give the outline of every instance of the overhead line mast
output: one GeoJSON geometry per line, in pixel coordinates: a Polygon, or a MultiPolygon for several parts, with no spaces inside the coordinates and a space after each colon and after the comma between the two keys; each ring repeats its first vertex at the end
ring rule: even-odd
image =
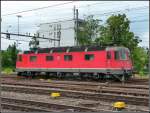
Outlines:
{"type": "Polygon", "coordinates": [[[73,10],[74,14],[74,19],[73,17],[74,23],[74,32],[75,30],[74,35],[75,36],[74,39],[75,43],[74,41],[75,46],[76,46],[80,45],[78,43],[78,26],[79,28],[78,23],[78,9],[75,8],[75,5],[73,10]]]}

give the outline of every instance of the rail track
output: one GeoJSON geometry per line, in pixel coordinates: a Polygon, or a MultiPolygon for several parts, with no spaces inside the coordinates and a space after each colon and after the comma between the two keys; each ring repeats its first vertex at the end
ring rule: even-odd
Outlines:
{"type": "MultiPolygon", "coordinates": [[[[62,112],[67,111],[76,112],[74,111],[83,112],[81,111],[85,112],[87,111],[96,112],[103,111],[107,111],[111,112],[114,111],[114,110],[111,104],[106,104],[98,102],[96,103],[90,103],[84,104],[86,103],[81,103],[75,106],[69,105],[60,104],[52,103],[52,102],[50,103],[41,101],[29,100],[14,98],[7,97],[3,97],[1,98],[2,100],[2,109],[22,111],[26,111],[35,112],[35,111],[40,112],[62,112]]],[[[148,112],[148,109],[136,109],[135,107],[133,108],[127,106],[123,111],[131,111],[138,112],[136,111],[140,112],[145,111],[143,112],[148,112]]]]}
{"type": "Polygon", "coordinates": [[[36,87],[43,88],[41,87],[46,88],[56,88],[70,90],[82,91],[97,92],[104,93],[119,94],[126,95],[141,96],[149,96],[149,94],[148,90],[138,89],[121,88],[110,87],[100,86],[95,87],[91,86],[85,87],[86,86],[76,85],[60,84],[51,83],[47,84],[31,83],[26,84],[28,83],[2,83],[5,85],[14,85],[23,86],[36,87]]]}
{"type": "MultiPolygon", "coordinates": [[[[37,101],[30,100],[18,99],[10,98],[6,97],[2,97],[2,106],[5,110],[6,108],[9,109],[18,110],[18,109],[22,111],[34,111],[34,112],[36,111],[41,112],[39,111],[46,112],[62,112],[67,111],[82,112],[90,111],[93,112],[99,111],[99,110],[95,109],[94,109],[87,107],[76,106],[66,105],[61,104],[49,103],[37,101]]],[[[100,110],[100,111],[102,111],[104,110],[100,110]]]]}
{"type": "Polygon", "coordinates": [[[25,83],[25,82],[30,84],[33,83],[37,83],[41,85],[46,85],[44,86],[52,84],[56,86],[61,85],[59,86],[64,86],[65,84],[71,86],[80,85],[80,87],[85,87],[85,85],[92,88],[92,89],[100,86],[109,87],[114,88],[112,87],[119,88],[125,88],[138,89],[149,90],[149,86],[147,82],[147,85],[140,85],[132,84],[124,83],[126,84],[117,83],[113,83],[105,82],[101,83],[95,82],[89,82],[73,81],[66,81],[54,80],[50,80],[50,82],[46,80],[42,80],[42,81],[35,79],[37,80],[28,79],[30,80],[26,79],[14,79],[5,77],[2,79],[2,83],[25,83]]]}
{"type": "Polygon", "coordinates": [[[149,97],[134,96],[128,95],[122,95],[107,93],[102,93],[100,92],[98,93],[86,91],[82,91],[68,90],[56,88],[51,88],[35,87],[20,86],[12,85],[2,85],[2,91],[10,91],[22,93],[39,94],[44,95],[48,95],[52,92],[60,92],[63,97],[79,98],[84,99],[97,100],[101,100],[110,102],[115,101],[123,101],[129,104],[136,105],[148,106],[149,101],[149,97]]]}
{"type": "MultiPolygon", "coordinates": [[[[129,105],[140,106],[144,106],[148,107],[149,98],[149,94],[148,92],[149,88],[148,83],[145,79],[143,80],[135,80],[134,82],[139,83],[140,83],[140,85],[134,84],[129,82],[124,84],[117,83],[113,82],[111,83],[105,82],[107,83],[101,82],[103,83],[88,81],[83,81],[61,80],[57,80],[53,79],[49,80],[41,79],[32,79],[20,78],[13,76],[9,77],[9,76],[5,77],[1,77],[2,83],[2,91],[7,92],[12,92],[28,94],[33,94],[46,96],[53,92],[57,92],[61,93],[61,97],[68,98],[81,99],[95,101],[102,101],[110,103],[112,102],[119,101],[123,101],[129,105]],[[143,84],[142,85],[142,81],[145,83],[143,84]]],[[[82,104],[78,106],[71,106],[71,107],[67,105],[61,106],[61,104],[55,104],[49,103],[42,104],[43,102],[39,103],[35,101],[31,102],[24,100],[20,99],[16,99],[12,100],[12,98],[4,97],[2,103],[3,110],[4,109],[9,109],[23,111],[36,111],[41,112],[39,111],[48,112],[53,111],[53,112],[74,111],[112,111],[110,104],[102,104],[98,103],[94,104],[82,104]],[[46,107],[50,104],[56,109],[54,109],[46,107]],[[99,106],[98,105],[102,107],[102,105],[104,109],[97,109],[96,106],[99,106]],[[91,109],[90,106],[94,106],[91,109]],[[73,108],[73,107],[77,107],[78,108],[73,108]]],[[[133,107],[125,109],[125,111],[139,111],[150,112],[146,109],[140,109],[132,108],[133,107]]]]}

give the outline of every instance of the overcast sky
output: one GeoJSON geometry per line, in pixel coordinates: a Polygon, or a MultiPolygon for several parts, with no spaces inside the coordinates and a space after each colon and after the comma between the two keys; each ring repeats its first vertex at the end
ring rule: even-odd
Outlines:
{"type": "MultiPolygon", "coordinates": [[[[47,8],[39,10],[21,13],[18,14],[22,16],[22,18],[20,18],[20,33],[24,34],[25,32],[35,33],[38,28],[37,26],[41,23],[57,21],[57,20],[72,19],[73,17],[73,6],[75,5],[79,10],[79,18],[84,18],[84,15],[88,15],[93,14],[95,18],[103,20],[103,24],[105,21],[112,14],[125,13],[130,20],[131,21],[130,30],[131,31],[132,31],[142,39],[142,42],[138,45],[148,47],[149,45],[149,1],[97,1],[75,1],[71,3],[68,3],[72,1],[1,1],[1,18],[2,16],[1,30],[2,32],[6,32],[6,30],[13,33],[17,33],[17,19],[16,14],[12,15],[6,15],[8,14],[32,9],[37,8],[54,5],[56,4],[67,3],[69,4],[52,7],[47,8]]],[[[10,40],[2,39],[2,49],[7,49],[8,45],[14,43],[14,41],[10,40]]],[[[20,41],[19,48],[19,49],[24,50],[28,49],[28,44],[29,43],[20,41]]],[[[22,40],[30,40],[30,39],[23,37],[18,37],[22,40]]],[[[19,38],[17,37],[10,37],[13,38],[19,38]]]]}

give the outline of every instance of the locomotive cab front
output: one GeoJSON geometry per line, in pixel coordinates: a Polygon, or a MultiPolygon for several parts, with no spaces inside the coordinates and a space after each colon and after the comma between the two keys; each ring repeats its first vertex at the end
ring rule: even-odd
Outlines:
{"type": "Polygon", "coordinates": [[[110,47],[106,49],[107,53],[107,64],[106,64],[108,69],[112,70],[112,73],[115,75],[120,76],[125,75],[127,78],[131,76],[132,74],[133,69],[132,64],[132,62],[130,56],[130,52],[128,48],[122,47],[110,47]]]}

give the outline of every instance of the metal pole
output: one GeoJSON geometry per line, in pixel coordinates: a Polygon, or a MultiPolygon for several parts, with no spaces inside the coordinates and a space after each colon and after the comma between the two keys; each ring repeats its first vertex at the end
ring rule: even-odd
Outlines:
{"type": "MultiPolygon", "coordinates": [[[[23,17],[21,15],[17,15],[18,19],[18,38],[19,40],[19,18],[23,17]]],[[[17,41],[17,48],[18,46],[18,40],[17,41]]]]}
{"type": "Polygon", "coordinates": [[[77,47],[79,45],[78,40],[78,9],[76,9],[76,41],[77,47]]]}
{"type": "Polygon", "coordinates": [[[73,15],[74,27],[74,45],[76,45],[76,18],[75,20],[76,12],[75,7],[74,5],[73,11],[73,15]]]}

